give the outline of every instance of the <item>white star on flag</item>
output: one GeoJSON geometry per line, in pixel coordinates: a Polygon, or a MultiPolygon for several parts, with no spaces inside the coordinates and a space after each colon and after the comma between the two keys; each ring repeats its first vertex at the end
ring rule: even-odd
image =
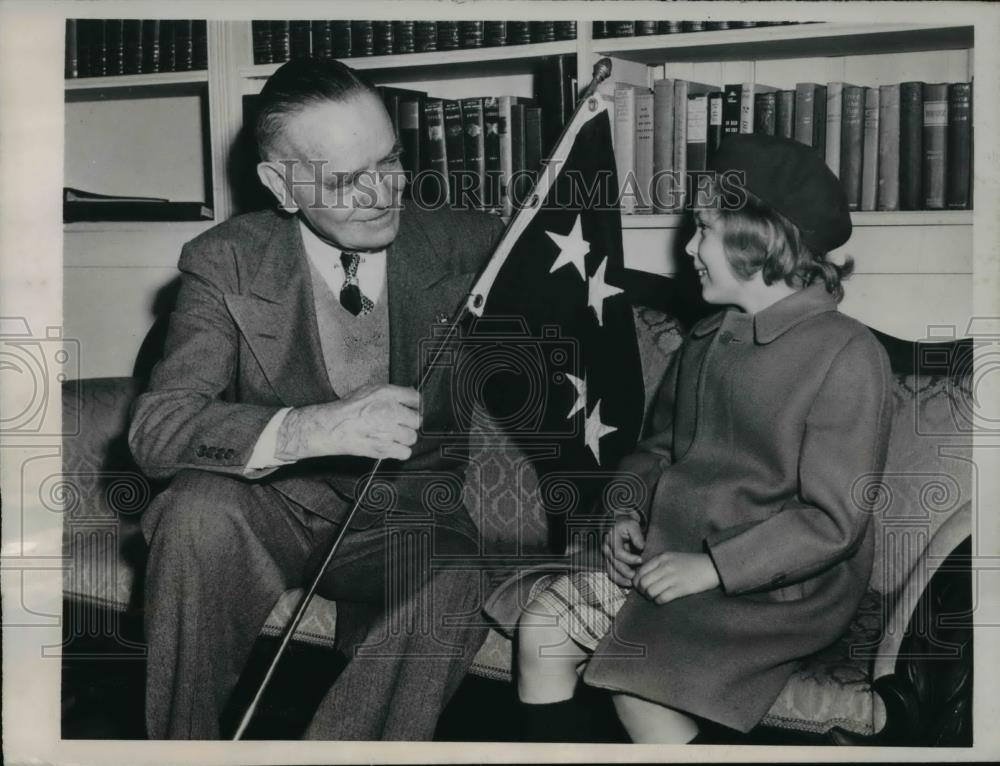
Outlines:
{"type": "Polygon", "coordinates": [[[577,398],[571,410],[566,417],[568,419],[572,417],[580,410],[585,410],[587,398],[587,386],[586,381],[577,377],[567,373],[566,376],[577,391],[577,398]]]}
{"type": "Polygon", "coordinates": [[[603,326],[603,302],[608,298],[623,292],[621,288],[610,285],[605,281],[605,275],[608,259],[604,258],[593,277],[588,281],[588,303],[595,311],[599,325],[603,326]]]}
{"type": "Polygon", "coordinates": [[[598,400],[591,414],[587,416],[585,431],[585,438],[586,444],[592,452],[597,462],[600,463],[600,451],[599,442],[602,437],[619,429],[615,427],[608,426],[602,422],[600,413],[602,401],[598,400]]]}
{"type": "Polygon", "coordinates": [[[576,268],[582,280],[586,278],[584,257],[590,252],[589,242],[583,238],[581,218],[578,214],[569,235],[558,234],[550,231],[545,232],[556,244],[560,249],[560,253],[550,269],[550,274],[566,265],[572,265],[576,268]]]}

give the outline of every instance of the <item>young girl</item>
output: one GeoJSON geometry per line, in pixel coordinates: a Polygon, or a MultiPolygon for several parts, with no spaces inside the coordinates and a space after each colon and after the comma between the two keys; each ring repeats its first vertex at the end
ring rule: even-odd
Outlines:
{"type": "Polygon", "coordinates": [[[585,571],[559,577],[534,597],[518,624],[517,690],[525,711],[527,740],[580,741],[585,712],[574,699],[584,664],[583,683],[612,690],[617,713],[634,742],[680,743],[694,739],[700,717],[746,732],[765,715],[801,659],[831,644],[847,627],[866,588],[873,556],[868,510],[856,487],[883,469],[889,426],[889,362],[880,344],[862,324],[837,312],[842,280],[852,268],[831,263],[825,255],[848,240],[852,228],[842,187],[815,150],[787,139],[742,134],[726,140],[716,156],[718,201],[696,211],[697,230],[687,245],[706,301],[727,309],[696,324],[662,386],[654,412],[654,433],[620,468],[641,478],[648,492],[640,507],[617,511],[603,546],[607,572],[585,571]]]}

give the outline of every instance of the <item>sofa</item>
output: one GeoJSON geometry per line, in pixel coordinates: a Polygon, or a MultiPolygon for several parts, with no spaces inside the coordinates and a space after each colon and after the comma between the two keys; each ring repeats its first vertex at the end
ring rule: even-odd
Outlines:
{"type": "MultiPolygon", "coordinates": [[[[845,744],[956,746],[971,744],[972,654],[971,601],[972,516],[975,469],[971,459],[971,341],[910,343],[876,333],[889,353],[893,371],[894,420],[885,477],[861,479],[851,491],[875,504],[876,556],[869,589],[848,631],[832,646],[803,662],[758,728],[786,735],[785,741],[845,744]]],[[[86,637],[88,648],[105,642],[107,651],[133,657],[143,652],[141,636],[128,636],[117,627],[125,615],[141,615],[144,546],[138,518],[161,486],[146,479],[132,462],[126,442],[129,407],[144,385],[140,378],[95,378],[63,382],[64,587],[68,653],[75,637],[86,637]]],[[[482,533],[486,555],[500,558],[545,552],[548,543],[539,480],[518,449],[501,434],[486,430],[478,434],[465,479],[463,498],[482,533]]],[[[657,309],[637,306],[634,311],[644,371],[647,407],[682,335],[680,322],[657,309]]],[[[296,631],[295,642],[333,648],[337,604],[316,597],[296,631]]],[[[494,629],[476,658],[472,673],[489,679],[510,680],[511,642],[494,629]]],[[[300,593],[290,590],[276,603],[262,634],[280,636],[300,593]]]]}

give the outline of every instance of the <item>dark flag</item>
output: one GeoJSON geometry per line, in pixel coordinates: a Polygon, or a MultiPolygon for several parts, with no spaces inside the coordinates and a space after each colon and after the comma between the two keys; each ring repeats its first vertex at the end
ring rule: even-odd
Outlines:
{"type": "MultiPolygon", "coordinates": [[[[541,481],[554,475],[574,486],[574,513],[588,513],[616,464],[636,446],[642,421],[644,390],[632,308],[623,288],[624,262],[609,108],[611,100],[597,94],[583,100],[542,172],[533,192],[524,200],[487,267],[472,290],[467,308],[475,318],[465,332],[462,355],[466,355],[466,381],[481,380],[482,399],[497,423],[532,456],[541,481]]],[[[560,548],[558,531],[551,537],[560,548]]]]}

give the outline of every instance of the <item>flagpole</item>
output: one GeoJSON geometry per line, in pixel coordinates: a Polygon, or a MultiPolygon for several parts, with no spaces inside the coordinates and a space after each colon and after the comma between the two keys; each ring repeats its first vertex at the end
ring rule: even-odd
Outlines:
{"type": "MultiPolygon", "coordinates": [[[[300,599],[289,622],[284,629],[280,643],[261,683],[240,721],[232,741],[241,740],[254,715],[279,663],[316,592],[324,574],[335,557],[350,525],[366,497],[383,459],[379,458],[375,463],[353,505],[340,524],[339,529],[314,577],[300,599]]],[[[481,286],[492,267],[498,261],[492,277],[507,256],[498,258],[522,213],[527,209],[522,208],[512,218],[493,256],[483,269],[469,296],[457,309],[451,320],[444,340],[438,344],[431,361],[423,368],[416,390],[420,392],[465,315],[470,310],[479,315],[485,300],[481,286]]],[[[565,152],[564,142],[573,135],[577,116],[586,101],[595,95],[600,84],[610,76],[612,64],[609,58],[601,58],[594,66],[592,79],[581,95],[572,116],[559,136],[550,158],[533,190],[531,199],[538,201],[538,188],[551,182],[551,162],[565,152]]]]}

